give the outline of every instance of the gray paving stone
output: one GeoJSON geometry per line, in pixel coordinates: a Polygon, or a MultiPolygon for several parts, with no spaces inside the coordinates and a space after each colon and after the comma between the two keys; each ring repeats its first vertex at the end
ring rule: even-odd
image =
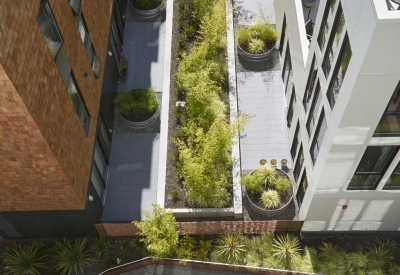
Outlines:
{"type": "Polygon", "coordinates": [[[113,139],[113,146],[111,152],[109,171],[107,183],[107,189],[103,221],[110,222],[120,222],[144,219],[142,211],[146,209],[151,209],[151,203],[156,202],[157,194],[158,165],[159,135],[155,133],[139,133],[137,134],[114,134],[113,139]]]}
{"type": "Polygon", "coordinates": [[[289,167],[291,167],[291,159],[289,146],[288,133],[285,110],[285,98],[280,70],[256,73],[256,72],[237,73],[238,81],[239,112],[252,113],[256,115],[245,127],[244,131],[241,134],[241,150],[242,170],[251,170],[255,168],[259,165],[259,160],[263,158],[268,160],[275,159],[279,161],[287,158],[289,167]]]}
{"type": "Polygon", "coordinates": [[[239,24],[243,25],[250,24],[258,19],[257,14],[260,14],[261,9],[265,15],[267,15],[271,24],[275,24],[274,0],[233,0],[235,8],[234,16],[239,24]]]}

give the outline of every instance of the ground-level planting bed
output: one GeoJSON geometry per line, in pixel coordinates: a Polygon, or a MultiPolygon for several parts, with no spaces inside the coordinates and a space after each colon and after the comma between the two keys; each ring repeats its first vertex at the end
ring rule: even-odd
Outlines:
{"type": "Polygon", "coordinates": [[[237,127],[229,125],[229,94],[227,64],[226,37],[226,0],[180,0],[174,2],[170,95],[169,102],[168,143],[164,208],[212,208],[231,207],[233,203],[232,197],[231,154],[232,139],[237,127]]]}

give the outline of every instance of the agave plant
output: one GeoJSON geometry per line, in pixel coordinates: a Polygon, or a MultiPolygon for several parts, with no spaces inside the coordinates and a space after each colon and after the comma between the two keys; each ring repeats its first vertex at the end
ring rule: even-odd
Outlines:
{"type": "Polygon", "coordinates": [[[274,241],[273,246],[273,255],[279,260],[284,262],[284,265],[285,269],[290,269],[296,258],[300,257],[301,253],[301,249],[299,239],[295,236],[287,234],[283,235],[279,235],[274,241]]]}
{"type": "Polygon", "coordinates": [[[92,251],[96,254],[97,258],[99,258],[107,253],[111,243],[111,241],[103,236],[99,236],[101,237],[96,238],[94,243],[92,247],[92,251]]]}
{"type": "Polygon", "coordinates": [[[322,262],[328,262],[334,260],[339,260],[343,255],[345,253],[343,249],[340,247],[329,242],[323,242],[319,249],[320,250],[319,257],[322,262]]]}
{"type": "Polygon", "coordinates": [[[269,191],[264,191],[261,196],[261,202],[265,209],[271,210],[274,209],[279,208],[281,201],[280,197],[277,191],[273,190],[267,190],[269,191]]]}
{"type": "Polygon", "coordinates": [[[37,275],[41,274],[39,270],[45,267],[44,260],[45,255],[44,250],[44,246],[42,242],[37,242],[30,245],[14,244],[6,248],[5,249],[2,254],[2,257],[5,264],[5,269],[6,273],[10,274],[21,275],[37,275]]]}
{"type": "Polygon", "coordinates": [[[216,241],[215,250],[212,252],[211,257],[214,261],[232,264],[243,264],[246,253],[247,252],[246,241],[244,237],[238,233],[226,232],[218,237],[216,241]]]}
{"type": "Polygon", "coordinates": [[[368,250],[368,261],[369,259],[368,265],[370,269],[376,269],[385,268],[387,264],[389,264],[393,258],[393,255],[391,249],[387,247],[380,245],[375,244],[375,245],[368,250]]]}
{"type": "Polygon", "coordinates": [[[358,268],[362,270],[363,270],[367,269],[369,260],[367,254],[364,253],[360,251],[359,252],[351,253],[349,256],[350,259],[353,265],[358,268]]]}
{"type": "Polygon", "coordinates": [[[65,239],[61,242],[56,242],[55,250],[56,268],[62,275],[66,274],[71,275],[80,274],[84,274],[83,270],[85,266],[89,266],[91,261],[90,256],[90,250],[86,248],[87,238],[79,238],[72,242],[72,241],[65,239]]]}

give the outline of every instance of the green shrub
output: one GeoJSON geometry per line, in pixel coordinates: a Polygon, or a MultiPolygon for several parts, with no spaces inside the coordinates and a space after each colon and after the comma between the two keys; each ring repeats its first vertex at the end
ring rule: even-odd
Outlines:
{"type": "Polygon", "coordinates": [[[44,260],[45,256],[44,246],[42,242],[36,242],[30,245],[13,243],[12,245],[5,248],[2,254],[2,258],[5,265],[5,270],[7,274],[26,275],[26,274],[33,275],[37,275],[41,274],[40,269],[45,268],[44,260]]]}
{"type": "Polygon", "coordinates": [[[278,208],[279,208],[281,202],[280,197],[277,191],[273,190],[267,190],[269,191],[264,191],[262,195],[261,196],[261,203],[263,204],[264,208],[268,210],[272,210],[278,208]]]}
{"type": "Polygon", "coordinates": [[[283,177],[279,177],[273,182],[273,186],[280,195],[281,196],[285,195],[287,191],[290,187],[291,185],[291,181],[285,176],[281,176],[283,177]]]}
{"type": "Polygon", "coordinates": [[[274,167],[266,165],[267,166],[261,166],[254,172],[261,176],[262,177],[264,182],[265,182],[266,186],[273,186],[277,176],[276,170],[274,167]]]}
{"type": "Polygon", "coordinates": [[[277,236],[273,243],[273,256],[279,261],[283,264],[284,268],[291,270],[293,265],[296,260],[301,254],[301,250],[300,243],[298,237],[288,234],[284,234],[286,235],[281,235],[277,236]]]}
{"type": "Polygon", "coordinates": [[[139,6],[141,9],[145,10],[149,9],[151,4],[154,2],[156,2],[160,3],[164,0],[130,0],[131,2],[132,3],[136,1],[136,2],[139,6]]]}
{"type": "Polygon", "coordinates": [[[172,193],[170,193],[173,200],[175,202],[179,200],[181,193],[179,189],[175,189],[170,192],[172,193]]]}
{"type": "Polygon", "coordinates": [[[213,261],[231,264],[244,264],[244,258],[246,254],[247,250],[246,243],[246,239],[241,235],[237,233],[226,232],[217,238],[215,248],[211,255],[213,261]]]}
{"type": "Polygon", "coordinates": [[[323,242],[321,246],[319,246],[319,251],[320,249],[319,255],[318,255],[321,262],[328,262],[332,260],[339,261],[345,252],[342,248],[336,245],[329,242],[323,242]]]}
{"type": "Polygon", "coordinates": [[[189,260],[193,259],[195,255],[196,241],[195,239],[186,234],[186,235],[182,237],[179,241],[179,245],[177,249],[177,255],[178,259],[185,259],[189,260]]]}
{"type": "Polygon", "coordinates": [[[252,195],[261,194],[265,188],[265,183],[260,175],[254,173],[245,176],[241,178],[241,183],[246,187],[246,191],[250,194],[252,195]]]}
{"type": "Polygon", "coordinates": [[[134,221],[134,223],[140,230],[139,236],[141,236],[140,241],[145,244],[147,251],[153,256],[157,258],[164,258],[172,256],[175,251],[178,240],[178,230],[175,218],[172,213],[165,210],[158,205],[153,203],[153,212],[151,213],[148,211],[144,211],[145,220],[141,221],[134,221]]]}
{"type": "Polygon", "coordinates": [[[248,48],[249,53],[254,54],[260,54],[264,52],[265,52],[265,42],[260,39],[254,38],[253,38],[249,41],[248,48]]]}
{"type": "Polygon", "coordinates": [[[116,112],[127,115],[131,115],[135,117],[139,117],[144,114],[150,112],[154,112],[158,106],[158,102],[153,88],[149,87],[151,88],[145,89],[135,89],[127,92],[117,97],[114,101],[114,108],[116,112]]]}
{"type": "Polygon", "coordinates": [[[96,254],[97,258],[99,258],[104,255],[108,253],[111,242],[111,241],[103,236],[100,236],[96,238],[92,247],[92,251],[96,254]]]}
{"type": "Polygon", "coordinates": [[[212,244],[213,241],[211,240],[206,240],[202,238],[202,239],[199,240],[199,246],[198,250],[196,254],[196,259],[202,261],[209,261],[209,255],[213,247],[212,244]]]}
{"type": "Polygon", "coordinates": [[[246,28],[239,29],[237,38],[239,46],[244,50],[253,53],[258,54],[270,49],[266,49],[266,47],[270,48],[271,46],[275,44],[278,38],[278,33],[273,29],[271,25],[267,24],[260,23],[256,23],[246,28]],[[261,44],[259,41],[262,41],[264,44],[263,50],[261,52],[261,44]]]}
{"type": "Polygon", "coordinates": [[[87,237],[83,238],[79,238],[72,241],[65,239],[61,242],[56,242],[55,249],[56,269],[62,274],[84,274],[83,270],[87,266],[91,266],[90,250],[86,248],[87,242],[87,237]]]}

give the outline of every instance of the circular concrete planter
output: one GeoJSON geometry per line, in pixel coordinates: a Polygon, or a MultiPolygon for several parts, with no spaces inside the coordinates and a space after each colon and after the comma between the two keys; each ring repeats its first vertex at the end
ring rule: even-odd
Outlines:
{"type": "Polygon", "coordinates": [[[259,62],[266,61],[270,58],[271,58],[273,54],[273,49],[274,51],[275,47],[264,53],[260,54],[251,54],[242,49],[238,44],[237,48],[238,50],[238,54],[245,59],[249,61],[255,62],[259,62]]]}
{"type": "Polygon", "coordinates": [[[156,17],[162,13],[165,9],[165,1],[162,1],[158,7],[154,9],[148,10],[142,10],[134,7],[131,3],[132,2],[128,0],[130,6],[133,12],[138,16],[144,18],[152,18],[156,17]]]}
{"type": "MultiPolygon", "coordinates": [[[[123,123],[125,125],[131,128],[139,129],[144,128],[149,126],[159,117],[160,113],[160,104],[158,104],[158,106],[154,114],[148,119],[144,121],[138,122],[134,122],[126,119],[120,114],[118,114],[121,119],[121,120],[123,123]]],[[[158,102],[160,102],[159,101],[156,95],[155,97],[158,102]]],[[[131,91],[126,91],[129,92],[131,91]]]]}
{"type": "Polygon", "coordinates": [[[317,0],[302,0],[304,6],[308,8],[309,8],[313,7],[316,1],[317,0]]]}
{"type": "MultiPolygon", "coordinates": [[[[244,195],[249,207],[254,211],[259,214],[267,216],[270,215],[274,215],[282,212],[286,210],[289,206],[293,199],[294,190],[294,186],[293,182],[287,174],[288,173],[286,173],[280,169],[276,168],[278,170],[284,174],[290,181],[292,184],[292,194],[289,200],[285,205],[280,208],[272,210],[268,210],[263,208],[258,207],[257,205],[252,202],[247,193],[247,191],[243,192],[245,193],[244,195]]],[[[253,170],[252,174],[254,172],[253,170]]]]}

